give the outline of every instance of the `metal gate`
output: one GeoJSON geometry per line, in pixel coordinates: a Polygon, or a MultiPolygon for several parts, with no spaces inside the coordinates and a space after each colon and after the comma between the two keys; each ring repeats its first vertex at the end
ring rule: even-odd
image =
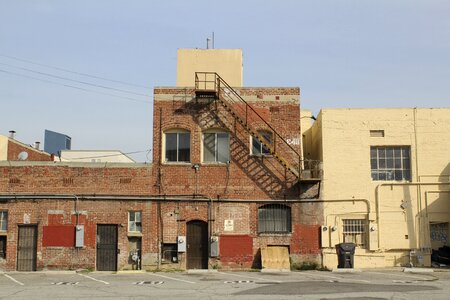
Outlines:
{"type": "Polygon", "coordinates": [[[117,225],[97,225],[97,250],[96,269],[99,271],[117,271],[117,259],[118,249],[117,244],[118,240],[117,231],[117,225]]]}
{"type": "Polygon", "coordinates": [[[201,221],[191,221],[187,223],[187,269],[208,269],[208,223],[201,221]]]}
{"type": "Polygon", "coordinates": [[[18,238],[17,255],[17,271],[36,271],[37,245],[37,226],[33,225],[20,225],[19,228],[18,238]]]}

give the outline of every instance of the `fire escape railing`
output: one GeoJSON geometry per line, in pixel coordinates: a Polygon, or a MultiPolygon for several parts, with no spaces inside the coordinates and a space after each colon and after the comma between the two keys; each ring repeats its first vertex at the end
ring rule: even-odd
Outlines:
{"type": "Polygon", "coordinates": [[[289,143],[294,143],[293,139],[289,142],[271,125],[246,101],[228,84],[216,73],[209,72],[195,72],[195,89],[197,94],[204,97],[213,97],[221,102],[224,107],[236,118],[250,134],[269,150],[270,154],[275,158],[289,171],[299,180],[300,180],[305,163],[311,164],[311,161],[306,162],[302,160],[300,153],[289,143]],[[272,132],[273,141],[269,141],[265,138],[256,130],[250,125],[255,122],[259,122],[263,124],[272,132]]]}

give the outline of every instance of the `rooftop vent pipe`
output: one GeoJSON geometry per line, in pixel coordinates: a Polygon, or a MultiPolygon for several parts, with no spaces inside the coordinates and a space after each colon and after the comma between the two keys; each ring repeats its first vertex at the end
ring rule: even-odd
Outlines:
{"type": "Polygon", "coordinates": [[[35,144],[35,149],[38,150],[39,150],[40,146],[40,142],[38,141],[36,141],[35,144]]]}
{"type": "Polygon", "coordinates": [[[14,138],[16,131],[12,130],[10,130],[9,133],[9,138],[14,139],[14,138]]]}

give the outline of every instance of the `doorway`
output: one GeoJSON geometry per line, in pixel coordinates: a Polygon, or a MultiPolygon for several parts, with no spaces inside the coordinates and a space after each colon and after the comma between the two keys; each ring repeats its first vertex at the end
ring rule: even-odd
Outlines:
{"type": "Polygon", "coordinates": [[[99,271],[117,271],[118,237],[117,225],[97,225],[97,252],[96,269],[99,271]]]}
{"type": "Polygon", "coordinates": [[[19,228],[18,238],[17,253],[17,271],[36,271],[37,247],[37,225],[20,225],[19,228]]]}
{"type": "Polygon", "coordinates": [[[195,220],[187,223],[187,263],[187,269],[208,269],[208,223],[203,221],[195,220]]]}

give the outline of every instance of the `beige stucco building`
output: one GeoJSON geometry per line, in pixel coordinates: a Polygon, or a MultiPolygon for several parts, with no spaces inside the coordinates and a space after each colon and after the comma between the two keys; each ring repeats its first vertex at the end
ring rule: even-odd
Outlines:
{"type": "Polygon", "coordinates": [[[194,74],[197,72],[214,72],[218,74],[232,87],[243,87],[243,58],[241,49],[178,49],[177,70],[177,79],[176,83],[177,87],[192,87],[195,81],[194,74]]]}
{"type": "Polygon", "coordinates": [[[430,266],[431,250],[445,245],[449,246],[450,196],[450,108],[394,108],[392,109],[322,109],[311,128],[303,132],[304,155],[306,159],[317,159],[323,162],[320,199],[324,202],[324,223],[321,229],[321,243],[324,266],[334,269],[337,265],[336,244],[344,242],[353,242],[357,244],[355,256],[355,268],[410,265],[408,264],[430,266]]]}

